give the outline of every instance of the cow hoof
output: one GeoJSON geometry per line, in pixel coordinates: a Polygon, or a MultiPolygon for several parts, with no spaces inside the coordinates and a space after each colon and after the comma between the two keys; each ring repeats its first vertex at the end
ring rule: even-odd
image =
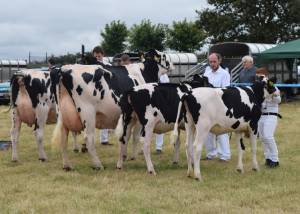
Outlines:
{"type": "Polygon", "coordinates": [[[13,164],[14,163],[17,163],[19,161],[16,159],[12,159],[13,164]]]}
{"type": "Polygon", "coordinates": [[[135,157],[131,157],[130,161],[131,159],[132,161],[137,159],[135,157]]]}
{"type": "Polygon", "coordinates": [[[44,158],[39,158],[39,161],[44,162],[47,160],[44,158]]]}
{"type": "Polygon", "coordinates": [[[123,155],[122,157],[124,162],[127,158],[127,155],[123,155]]]}
{"type": "Polygon", "coordinates": [[[123,168],[121,167],[116,166],[116,169],[121,170],[123,168]]]}
{"type": "Polygon", "coordinates": [[[64,168],[63,166],[63,170],[67,172],[72,170],[73,169],[69,166],[65,166],[64,168]]]}
{"type": "Polygon", "coordinates": [[[201,182],[202,180],[202,178],[200,177],[195,177],[195,180],[201,182]]]}
{"type": "Polygon", "coordinates": [[[155,177],[156,173],[155,171],[148,171],[149,176],[150,175],[154,175],[155,177]]]}
{"type": "Polygon", "coordinates": [[[100,170],[104,170],[104,167],[102,166],[92,166],[91,168],[94,170],[99,171],[100,170]]]}
{"type": "Polygon", "coordinates": [[[257,168],[252,168],[252,170],[256,172],[260,170],[257,168]]]}
{"type": "Polygon", "coordinates": [[[74,154],[75,153],[78,153],[79,151],[79,149],[73,149],[74,154]]]}
{"type": "Polygon", "coordinates": [[[243,170],[238,168],[237,167],[236,171],[242,174],[243,172],[243,170]]]}
{"type": "Polygon", "coordinates": [[[173,165],[178,165],[178,162],[177,161],[173,161],[173,165]]]}
{"type": "Polygon", "coordinates": [[[98,171],[102,169],[99,167],[92,166],[91,168],[94,170],[98,171]]]}
{"type": "Polygon", "coordinates": [[[86,147],[82,147],[84,148],[81,148],[81,152],[84,153],[88,152],[88,149],[86,147]]]}

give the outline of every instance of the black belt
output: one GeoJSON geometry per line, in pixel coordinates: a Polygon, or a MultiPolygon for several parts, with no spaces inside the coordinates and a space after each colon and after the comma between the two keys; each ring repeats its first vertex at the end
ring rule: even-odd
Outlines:
{"type": "Polygon", "coordinates": [[[267,112],[266,113],[262,113],[262,115],[271,115],[279,117],[281,120],[282,118],[282,117],[279,113],[267,112]]]}

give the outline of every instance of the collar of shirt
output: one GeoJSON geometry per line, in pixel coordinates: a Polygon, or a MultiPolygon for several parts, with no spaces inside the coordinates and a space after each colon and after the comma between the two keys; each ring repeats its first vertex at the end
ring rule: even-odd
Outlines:
{"type": "Polygon", "coordinates": [[[223,69],[224,71],[223,67],[222,69],[220,65],[216,71],[213,71],[211,67],[209,66],[207,67],[205,72],[207,72],[215,74],[222,72],[223,69]]]}

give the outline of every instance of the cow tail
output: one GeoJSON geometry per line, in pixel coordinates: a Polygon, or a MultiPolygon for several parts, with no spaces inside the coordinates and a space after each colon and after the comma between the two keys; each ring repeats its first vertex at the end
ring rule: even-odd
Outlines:
{"type": "Polygon", "coordinates": [[[115,134],[117,137],[118,140],[122,135],[124,130],[123,129],[123,113],[122,113],[119,118],[116,129],[115,130],[115,134]]]}
{"type": "Polygon", "coordinates": [[[51,141],[51,145],[54,147],[58,147],[60,145],[61,135],[61,131],[62,125],[61,116],[59,115],[57,119],[57,122],[54,130],[52,136],[51,141]]]}
{"type": "Polygon", "coordinates": [[[115,130],[115,133],[118,139],[120,139],[125,135],[124,131],[124,126],[125,126],[125,129],[130,121],[131,117],[131,115],[133,110],[131,105],[129,101],[130,97],[130,91],[123,94],[120,100],[120,105],[122,113],[121,114],[119,118],[117,126],[115,130]],[[126,127],[125,125],[126,124],[126,127]]]}
{"type": "Polygon", "coordinates": [[[177,140],[178,136],[178,124],[180,116],[182,106],[183,102],[183,99],[181,99],[179,103],[178,108],[176,120],[174,125],[174,129],[170,137],[170,141],[171,145],[175,145],[175,141],[177,140]]]}

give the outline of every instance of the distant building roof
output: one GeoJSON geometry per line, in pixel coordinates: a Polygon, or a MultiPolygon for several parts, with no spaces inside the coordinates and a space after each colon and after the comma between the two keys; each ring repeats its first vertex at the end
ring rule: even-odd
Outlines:
{"type": "Polygon", "coordinates": [[[27,64],[28,63],[24,60],[7,60],[3,59],[1,60],[0,58],[0,66],[26,66],[27,64]]]}
{"type": "Polygon", "coordinates": [[[222,43],[218,43],[210,46],[209,50],[209,54],[210,53],[216,52],[220,54],[224,57],[239,57],[247,55],[257,55],[264,51],[274,47],[277,45],[275,44],[271,44],[255,43],[251,43],[233,42],[226,42],[222,43]]]}
{"type": "Polygon", "coordinates": [[[166,55],[167,60],[171,61],[174,64],[197,64],[198,60],[196,55],[192,53],[165,53],[166,55]]]}

